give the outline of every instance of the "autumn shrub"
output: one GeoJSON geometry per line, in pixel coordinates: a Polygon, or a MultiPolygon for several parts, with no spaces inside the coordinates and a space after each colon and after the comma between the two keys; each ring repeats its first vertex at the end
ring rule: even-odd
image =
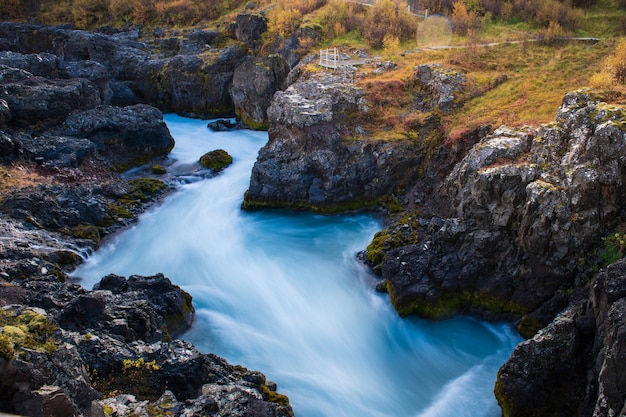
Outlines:
{"type": "Polygon", "coordinates": [[[364,19],[361,34],[368,45],[373,48],[382,48],[384,37],[388,34],[394,36],[401,40],[407,40],[413,38],[417,28],[417,22],[413,16],[404,12],[406,9],[406,4],[402,5],[388,0],[378,0],[374,6],[369,9],[364,19]]]}
{"type": "Polygon", "coordinates": [[[22,4],[22,0],[3,0],[0,4],[0,16],[2,17],[15,18],[19,18],[23,17],[26,10],[22,4]]]}
{"type": "Polygon", "coordinates": [[[129,0],[132,6],[131,16],[133,23],[140,23],[145,24],[153,22],[155,19],[155,0],[129,0]]]}
{"type": "Polygon", "coordinates": [[[468,34],[468,31],[477,30],[480,26],[480,21],[479,10],[469,7],[464,0],[457,0],[453,6],[452,16],[451,17],[455,33],[462,35],[468,34]]]}
{"type": "Polygon", "coordinates": [[[618,42],[616,46],[614,54],[608,57],[605,62],[605,65],[610,74],[612,75],[616,82],[622,84],[626,83],[626,38],[621,38],[618,42]]]}
{"type": "Polygon", "coordinates": [[[277,6],[268,13],[268,33],[277,34],[286,37],[290,35],[298,29],[302,20],[302,13],[298,10],[292,7],[286,6],[277,6]]]}
{"type": "Polygon", "coordinates": [[[361,27],[366,8],[356,3],[346,2],[342,0],[333,0],[323,11],[320,15],[321,25],[324,31],[324,35],[330,37],[338,37],[361,27]]]}
{"type": "Polygon", "coordinates": [[[573,6],[570,0],[563,1],[555,0],[513,0],[511,4],[512,14],[526,21],[533,21],[545,27],[549,26],[551,22],[556,22],[563,28],[567,30],[573,30],[580,25],[583,15],[581,11],[573,6]]]}
{"type": "Polygon", "coordinates": [[[72,5],[71,12],[73,19],[73,21],[77,27],[89,29],[100,22],[104,22],[108,18],[109,12],[109,0],[74,0],[72,5]]]}
{"type": "Polygon", "coordinates": [[[127,0],[110,0],[109,6],[110,12],[113,18],[121,20],[128,22],[131,18],[133,10],[133,6],[131,2],[127,0]]]}
{"type": "Polygon", "coordinates": [[[216,19],[221,16],[222,6],[219,0],[195,0],[194,4],[199,13],[202,18],[211,19],[211,20],[216,19]]]}
{"type": "Polygon", "coordinates": [[[453,5],[455,0],[422,0],[422,8],[428,10],[430,14],[438,13],[447,15],[451,14],[453,5]]]}
{"type": "Polygon", "coordinates": [[[179,24],[190,23],[199,18],[199,12],[195,5],[189,0],[167,0],[165,1],[158,1],[155,5],[155,11],[158,18],[161,22],[168,24],[179,24]]]}

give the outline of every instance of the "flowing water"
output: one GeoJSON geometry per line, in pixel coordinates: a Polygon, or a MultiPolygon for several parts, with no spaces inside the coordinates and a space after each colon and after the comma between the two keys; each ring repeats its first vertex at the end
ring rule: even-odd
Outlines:
{"type": "Polygon", "coordinates": [[[382,224],[374,217],[366,214],[327,216],[274,210],[247,212],[239,209],[259,149],[267,140],[267,133],[246,131],[212,133],[206,127],[206,122],[167,115],[166,120],[177,144],[170,156],[176,161],[169,171],[181,173],[179,189],[155,209],[144,214],[135,226],[109,240],[74,273],[88,289],[107,273],[151,275],[160,271],[192,294],[197,314],[193,327],[181,337],[195,344],[202,352],[214,352],[233,363],[264,372],[270,380],[278,382],[279,392],[288,395],[297,417],[387,417],[438,416],[499,417],[500,411],[492,392],[496,373],[521,338],[507,324],[490,324],[464,317],[438,322],[399,318],[390,305],[386,295],[374,292],[375,279],[355,258],[356,253],[365,247],[382,224]],[[189,173],[203,152],[222,148],[234,156],[234,164],[213,178],[203,177],[202,172],[189,173]]]}

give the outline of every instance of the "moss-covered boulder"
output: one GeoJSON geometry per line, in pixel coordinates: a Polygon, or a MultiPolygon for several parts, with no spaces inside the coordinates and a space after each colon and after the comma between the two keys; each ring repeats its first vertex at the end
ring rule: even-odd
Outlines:
{"type": "Polygon", "coordinates": [[[209,152],[203,155],[200,159],[200,164],[204,167],[212,170],[215,172],[219,172],[221,171],[231,164],[232,164],[233,160],[232,156],[222,149],[218,149],[209,152]]]}

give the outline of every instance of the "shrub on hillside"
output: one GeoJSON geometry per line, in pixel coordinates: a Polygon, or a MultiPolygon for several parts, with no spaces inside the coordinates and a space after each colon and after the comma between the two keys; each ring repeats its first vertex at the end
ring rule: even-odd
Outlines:
{"type": "Polygon", "coordinates": [[[155,10],[160,22],[168,24],[180,24],[191,23],[199,18],[199,12],[195,5],[189,0],[175,0],[171,1],[158,1],[155,5],[155,10]]]}
{"type": "Polygon", "coordinates": [[[394,36],[401,40],[412,39],[417,29],[417,22],[413,16],[403,12],[406,10],[406,3],[403,5],[395,3],[390,0],[378,0],[375,5],[369,9],[363,23],[361,35],[370,47],[375,48],[382,48],[384,37],[388,35],[394,36]]]}
{"type": "Polygon", "coordinates": [[[74,23],[77,27],[88,29],[107,19],[109,14],[109,0],[74,0],[72,6],[71,11],[74,23]]]}
{"type": "Polygon", "coordinates": [[[333,0],[327,8],[322,12],[320,17],[324,34],[329,37],[341,36],[345,34],[361,27],[365,11],[365,7],[356,3],[346,2],[342,0],[333,0]]]}
{"type": "Polygon", "coordinates": [[[455,33],[461,35],[465,35],[470,31],[479,29],[481,21],[479,14],[479,9],[469,7],[464,0],[458,0],[453,4],[452,18],[451,18],[455,33]]]}

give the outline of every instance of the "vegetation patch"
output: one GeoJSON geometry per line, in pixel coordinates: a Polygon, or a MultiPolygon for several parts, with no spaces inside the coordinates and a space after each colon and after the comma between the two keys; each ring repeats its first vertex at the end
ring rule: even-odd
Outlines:
{"type": "Polygon", "coordinates": [[[17,315],[10,311],[4,310],[0,310],[0,345],[0,357],[7,359],[13,359],[16,352],[19,353],[19,348],[26,348],[41,351],[51,351],[56,350],[56,342],[52,337],[58,327],[47,319],[46,315],[30,310],[26,310],[17,315]]]}
{"type": "Polygon", "coordinates": [[[151,382],[155,373],[160,371],[161,367],[155,360],[148,360],[142,357],[135,359],[126,359],[121,362],[116,364],[113,371],[107,375],[100,375],[93,369],[89,369],[90,382],[94,388],[108,396],[114,396],[121,392],[129,393],[136,396],[141,400],[148,400],[153,401],[157,400],[162,393],[163,387],[156,386],[151,382]]]}
{"type": "Polygon", "coordinates": [[[367,261],[376,271],[380,271],[386,253],[395,248],[419,243],[419,224],[418,217],[409,213],[405,213],[400,218],[387,228],[381,231],[377,232],[371,242],[367,247],[367,261]]]}

